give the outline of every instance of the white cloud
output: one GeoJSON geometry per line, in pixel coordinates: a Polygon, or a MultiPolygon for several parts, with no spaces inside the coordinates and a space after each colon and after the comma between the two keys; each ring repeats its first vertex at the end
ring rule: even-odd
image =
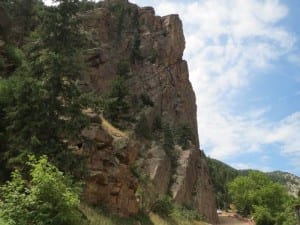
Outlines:
{"type": "MultiPolygon", "coordinates": [[[[281,150],[281,154],[293,158],[291,162],[300,167],[300,138],[300,112],[296,112],[277,122],[266,120],[266,114],[271,112],[271,107],[267,106],[263,108],[254,108],[243,114],[237,114],[232,107],[236,96],[249,86],[257,74],[268,69],[275,61],[285,57],[292,63],[299,64],[299,55],[291,54],[296,42],[295,37],[279,25],[280,21],[288,15],[288,8],[278,0],[201,0],[187,1],[155,0],[150,2],[145,0],[130,0],[141,6],[152,5],[158,15],[164,15],[178,13],[183,21],[186,40],[185,58],[188,60],[191,80],[197,97],[198,113],[198,124],[200,140],[202,147],[211,156],[220,159],[230,158],[234,155],[240,156],[250,152],[262,152],[262,146],[270,144],[277,144],[281,150]]],[[[244,164],[236,163],[232,165],[241,169],[256,168],[258,166],[250,163],[244,164]]],[[[260,169],[269,170],[271,169],[262,165],[260,169]]]]}
{"type": "MultiPolygon", "coordinates": [[[[238,114],[233,110],[232,106],[236,96],[251,84],[252,79],[262,71],[268,70],[275,61],[287,56],[292,50],[296,43],[296,38],[278,24],[288,13],[288,8],[279,1],[275,0],[249,0],[245,1],[233,0],[205,0],[186,3],[162,0],[164,1],[154,1],[155,9],[159,15],[178,13],[183,21],[186,39],[186,45],[185,56],[189,63],[191,80],[197,97],[198,113],[198,124],[200,140],[202,147],[211,156],[220,159],[229,158],[233,155],[242,155],[248,152],[260,152],[265,144],[279,144],[282,154],[293,156],[300,156],[300,124],[299,111],[279,121],[273,122],[266,120],[266,113],[272,111],[270,107],[254,109],[242,114],[238,114]]],[[[296,59],[291,56],[291,60],[296,59]]]]}

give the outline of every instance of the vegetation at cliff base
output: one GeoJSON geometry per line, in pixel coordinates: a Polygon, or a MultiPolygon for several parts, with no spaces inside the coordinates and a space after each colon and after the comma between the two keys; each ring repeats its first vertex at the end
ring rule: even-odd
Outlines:
{"type": "Polygon", "coordinates": [[[289,225],[296,225],[296,216],[294,212],[294,205],[296,202],[300,202],[300,199],[288,195],[288,194],[284,187],[278,183],[274,182],[266,175],[260,172],[252,171],[246,176],[240,176],[230,182],[228,186],[229,190],[232,200],[232,202],[236,207],[239,212],[245,216],[252,215],[257,225],[278,225],[282,224],[289,225]]]}

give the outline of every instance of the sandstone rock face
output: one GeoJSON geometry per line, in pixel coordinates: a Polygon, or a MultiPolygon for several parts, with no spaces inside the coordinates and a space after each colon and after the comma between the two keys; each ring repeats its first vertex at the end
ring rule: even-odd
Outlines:
{"type": "MultiPolygon", "coordinates": [[[[96,205],[104,201],[110,208],[127,215],[137,211],[138,203],[149,209],[156,197],[172,192],[174,200],[180,203],[193,206],[211,222],[217,222],[216,208],[214,196],[210,182],[204,154],[200,153],[197,128],[195,96],[189,78],[187,62],[182,59],[185,43],[181,21],[178,15],[170,15],[162,17],[156,16],[153,7],[141,8],[124,0],[107,0],[100,3],[100,8],[82,14],[83,27],[88,35],[91,47],[86,52],[85,58],[88,68],[82,82],[83,89],[97,91],[99,95],[106,96],[112,88],[113,82],[117,76],[123,76],[129,93],[126,99],[130,105],[129,114],[136,121],[143,112],[146,116],[150,127],[156,117],[160,117],[163,121],[167,121],[174,130],[184,124],[191,129],[192,137],[188,150],[184,150],[178,146],[173,150],[181,154],[174,172],[170,158],[158,141],[142,141],[133,135],[119,139],[115,136],[110,138],[99,131],[93,126],[84,130],[83,134],[97,141],[104,149],[89,150],[91,175],[88,179],[88,183],[85,193],[88,200],[96,205]],[[141,177],[146,177],[142,182],[133,177],[129,169],[133,165],[137,167],[141,177]],[[118,68],[121,63],[128,65],[128,70],[125,74],[121,74],[118,68]],[[140,96],[147,96],[152,104],[144,106],[140,96]],[[137,193],[137,186],[143,187],[146,194],[142,196],[137,193]],[[130,202],[130,207],[122,208],[126,202],[130,202]]],[[[133,130],[134,123],[127,122],[126,130],[133,130]]]]}
{"type": "Polygon", "coordinates": [[[128,137],[124,136],[115,136],[105,130],[100,123],[93,123],[82,131],[82,136],[93,142],[89,143],[85,143],[79,148],[78,152],[87,156],[88,160],[88,164],[89,174],[87,178],[83,196],[86,201],[95,206],[102,206],[104,205],[116,213],[126,216],[136,214],[139,210],[137,198],[135,194],[137,189],[137,179],[132,174],[130,170],[130,166],[135,159],[137,151],[135,147],[128,142],[128,137]]]}
{"type": "Polygon", "coordinates": [[[209,221],[213,223],[217,223],[215,198],[212,189],[212,185],[208,176],[208,168],[205,159],[204,153],[199,150],[186,150],[182,151],[179,159],[179,165],[177,169],[177,175],[178,177],[175,182],[172,186],[171,190],[173,194],[174,198],[177,202],[185,204],[190,205],[198,209],[209,221]]]}

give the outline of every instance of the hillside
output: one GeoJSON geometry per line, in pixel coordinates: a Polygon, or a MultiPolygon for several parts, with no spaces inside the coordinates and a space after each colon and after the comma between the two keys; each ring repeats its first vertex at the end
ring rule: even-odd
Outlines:
{"type": "MultiPolygon", "coordinates": [[[[210,174],[216,195],[217,200],[217,204],[219,208],[224,208],[224,209],[228,208],[231,202],[230,197],[228,193],[227,184],[239,176],[247,176],[251,170],[239,170],[232,167],[218,160],[207,157],[208,165],[210,174]]],[[[273,182],[277,182],[285,186],[287,190],[290,195],[297,196],[300,189],[300,178],[295,175],[286,172],[278,171],[270,172],[265,173],[273,182]]]]}
{"type": "Polygon", "coordinates": [[[294,196],[299,196],[300,188],[300,177],[290,173],[279,171],[272,171],[274,172],[270,172],[266,173],[272,180],[281,184],[282,184],[287,187],[289,193],[294,196]]]}

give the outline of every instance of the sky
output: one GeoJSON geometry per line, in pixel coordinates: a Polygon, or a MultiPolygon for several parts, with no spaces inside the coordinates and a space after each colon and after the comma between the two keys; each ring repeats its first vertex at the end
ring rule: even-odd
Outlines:
{"type": "Polygon", "coordinates": [[[157,15],[163,16],[176,13],[182,20],[186,43],[184,58],[188,62],[190,78],[196,95],[198,128],[201,148],[208,156],[222,161],[238,169],[258,169],[264,171],[280,170],[300,175],[300,31],[300,0],[294,0],[151,0],[129,0],[140,6],[154,6],[157,15]]]}

